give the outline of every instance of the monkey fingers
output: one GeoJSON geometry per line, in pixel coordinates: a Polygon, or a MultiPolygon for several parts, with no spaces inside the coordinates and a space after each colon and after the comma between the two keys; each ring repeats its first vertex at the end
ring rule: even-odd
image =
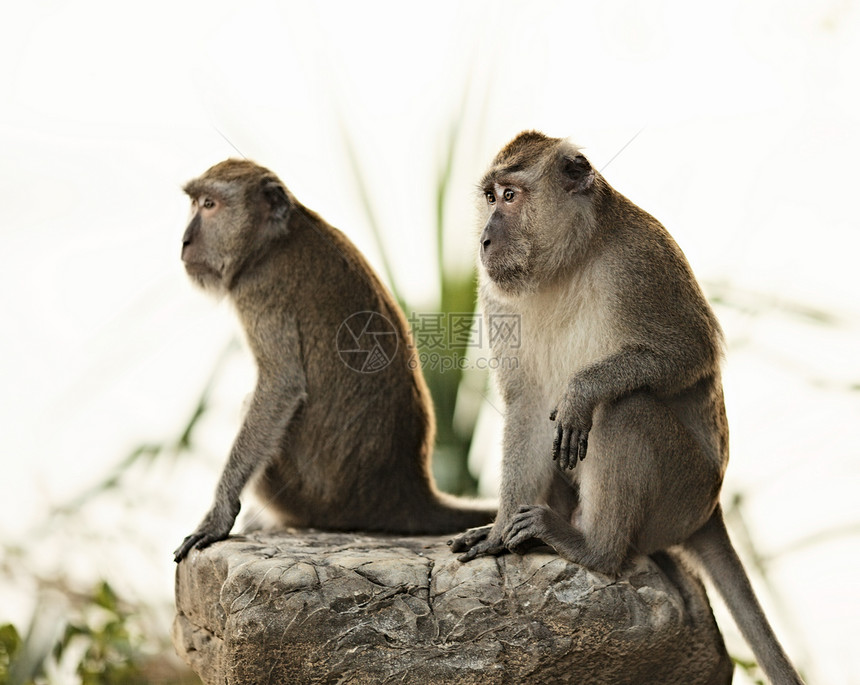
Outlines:
{"type": "Polygon", "coordinates": [[[586,455],[588,444],[588,431],[583,431],[580,435],[577,444],[577,453],[573,460],[571,468],[577,464],[577,456],[579,461],[583,461],[586,455]]]}
{"type": "Polygon", "coordinates": [[[562,441],[563,433],[563,429],[560,424],[556,429],[556,436],[553,443],[552,450],[552,457],[553,461],[558,461],[560,454],[560,449],[562,441]]]}
{"type": "Polygon", "coordinates": [[[572,429],[565,431],[565,436],[563,441],[559,459],[559,466],[563,469],[571,469],[575,468],[578,462],[584,460],[586,454],[588,442],[588,431],[584,431],[572,429]]]}
{"type": "Polygon", "coordinates": [[[576,463],[575,459],[571,460],[570,449],[571,443],[574,436],[575,430],[565,427],[563,431],[563,436],[561,442],[559,464],[562,469],[571,469],[576,463]]]}
{"type": "Polygon", "coordinates": [[[209,533],[198,531],[186,537],[183,542],[174,553],[174,561],[178,563],[187,556],[187,555],[193,548],[202,549],[223,538],[209,533]]]}

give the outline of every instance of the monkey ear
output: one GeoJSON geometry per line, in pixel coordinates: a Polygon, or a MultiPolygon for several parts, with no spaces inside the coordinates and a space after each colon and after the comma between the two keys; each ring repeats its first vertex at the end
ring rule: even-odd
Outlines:
{"type": "Polygon", "coordinates": [[[565,190],[570,193],[580,193],[590,188],[594,180],[594,171],[587,159],[583,156],[579,155],[572,157],[565,155],[562,159],[562,183],[565,190]]]}
{"type": "Polygon", "coordinates": [[[270,220],[274,222],[280,222],[284,220],[288,214],[291,208],[291,201],[283,185],[276,179],[268,179],[263,182],[263,195],[270,208],[270,220]]]}

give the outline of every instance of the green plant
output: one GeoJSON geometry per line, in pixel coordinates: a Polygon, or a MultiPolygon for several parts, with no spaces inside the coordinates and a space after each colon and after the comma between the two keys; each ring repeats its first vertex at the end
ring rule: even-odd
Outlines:
{"type": "Polygon", "coordinates": [[[23,637],[12,623],[0,626],[0,682],[9,685],[40,685],[44,683],[77,682],[83,685],[143,685],[154,682],[184,684],[199,682],[188,669],[166,668],[156,650],[152,649],[151,631],[141,609],[121,599],[107,582],[101,580],[89,593],[81,594],[56,586],[44,594],[23,637]]]}
{"type": "Polygon", "coordinates": [[[341,124],[344,145],[367,220],[382,259],[382,269],[398,303],[407,315],[412,329],[412,342],[416,347],[422,362],[422,370],[434,402],[437,429],[433,466],[435,479],[442,489],[457,494],[474,494],[478,483],[466,466],[478,412],[457,412],[465,373],[480,375],[478,382],[469,385],[485,387],[487,372],[468,368],[466,361],[472,342],[467,330],[474,318],[476,295],[476,277],[473,267],[452,267],[444,262],[446,217],[456,159],[459,151],[465,102],[465,97],[460,110],[453,118],[444,143],[444,150],[434,188],[434,224],[436,248],[436,264],[439,286],[434,311],[420,311],[405,301],[392,272],[369,189],[362,180],[366,177],[347,128],[341,124]]]}

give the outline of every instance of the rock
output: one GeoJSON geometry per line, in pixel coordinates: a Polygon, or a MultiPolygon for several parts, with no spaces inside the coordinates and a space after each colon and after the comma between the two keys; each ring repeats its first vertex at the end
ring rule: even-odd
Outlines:
{"type": "Polygon", "coordinates": [[[191,555],[178,566],[176,581],[177,614],[172,637],[177,650],[207,685],[265,683],[456,683],[699,684],[730,683],[732,667],[700,582],[669,554],[636,558],[618,580],[592,572],[544,552],[479,559],[461,565],[441,538],[289,531],[234,537],[191,555]]]}

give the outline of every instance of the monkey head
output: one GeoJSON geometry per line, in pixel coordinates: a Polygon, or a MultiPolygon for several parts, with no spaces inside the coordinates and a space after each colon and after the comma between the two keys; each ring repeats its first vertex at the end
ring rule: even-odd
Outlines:
{"type": "Polygon", "coordinates": [[[188,274],[200,287],[218,294],[227,293],[245,269],[264,254],[271,241],[285,238],[288,233],[288,222],[290,211],[294,204],[291,194],[273,173],[247,160],[229,159],[210,168],[202,175],[186,184],[184,190],[191,200],[191,218],[183,236],[181,256],[188,274]]]}
{"type": "Polygon", "coordinates": [[[480,237],[480,262],[488,278],[502,291],[512,294],[535,290],[552,281],[584,251],[594,232],[592,203],[599,176],[576,146],[563,139],[550,138],[534,130],[519,134],[498,153],[480,184],[483,228],[480,237]]]}

